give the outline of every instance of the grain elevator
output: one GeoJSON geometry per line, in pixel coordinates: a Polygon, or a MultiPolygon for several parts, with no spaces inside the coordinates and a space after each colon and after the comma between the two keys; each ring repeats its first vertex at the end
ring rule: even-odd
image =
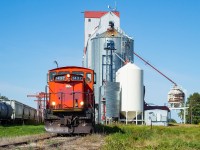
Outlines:
{"type": "MultiPolygon", "coordinates": [[[[122,83],[119,82],[124,79],[121,76],[121,80],[116,82],[116,72],[128,62],[131,63],[129,65],[134,62],[133,51],[134,53],[134,40],[123,32],[123,31],[120,27],[120,13],[116,11],[103,12],[101,11],[84,11],[85,32],[83,62],[83,66],[94,70],[96,74],[95,94],[96,112],[96,122],[100,123],[104,122],[108,118],[116,119],[120,119],[121,114],[123,115],[121,104],[122,88],[122,83]]],[[[139,99],[141,106],[139,110],[140,114],[143,110],[143,96],[139,99]]],[[[132,114],[132,118],[128,119],[133,119],[137,112],[132,114]]],[[[139,88],[143,88],[143,84],[144,83],[140,82],[141,83],[139,88]]],[[[140,91],[139,95],[143,94],[143,90],[140,91]]],[[[134,99],[132,99],[132,103],[134,103],[134,99]]]]}

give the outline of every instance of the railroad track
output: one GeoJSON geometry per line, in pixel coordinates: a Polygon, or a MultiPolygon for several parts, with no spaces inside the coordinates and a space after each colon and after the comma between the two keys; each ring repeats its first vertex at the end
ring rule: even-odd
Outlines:
{"type": "Polygon", "coordinates": [[[35,150],[48,149],[48,150],[53,149],[53,150],[58,148],[60,149],[64,149],[62,148],[63,146],[64,145],[73,141],[77,140],[80,137],[53,137],[48,139],[42,140],[40,140],[36,142],[34,142],[27,144],[21,145],[14,148],[21,149],[33,149],[35,150]]]}
{"type": "Polygon", "coordinates": [[[6,149],[13,150],[28,150],[26,149],[35,150],[52,150],[59,149],[66,150],[64,149],[85,150],[89,150],[87,149],[94,150],[98,150],[103,145],[104,141],[104,136],[99,134],[86,135],[66,136],[58,136],[55,134],[53,135],[49,134],[45,134],[47,135],[35,136],[30,136],[29,139],[25,137],[23,140],[17,141],[13,141],[13,139],[11,139],[7,140],[7,143],[0,139],[0,150],[8,150],[6,149]]]}
{"type": "Polygon", "coordinates": [[[30,143],[31,142],[37,142],[41,140],[49,139],[58,136],[55,134],[42,134],[38,135],[25,136],[10,138],[6,138],[2,140],[1,141],[0,145],[0,149],[7,149],[11,147],[14,147],[30,143]]]}
{"type": "Polygon", "coordinates": [[[81,137],[79,136],[58,136],[55,134],[50,134],[48,135],[36,138],[30,138],[30,139],[17,142],[13,142],[2,144],[0,144],[0,149],[3,150],[8,150],[6,149],[15,150],[17,149],[22,150],[31,149],[35,150],[48,149],[54,149],[63,145],[71,142],[76,140],[81,137]]]}

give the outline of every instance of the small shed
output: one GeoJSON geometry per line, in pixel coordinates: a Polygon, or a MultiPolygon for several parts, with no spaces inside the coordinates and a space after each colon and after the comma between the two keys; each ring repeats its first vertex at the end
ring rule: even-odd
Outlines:
{"type": "Polygon", "coordinates": [[[144,114],[145,122],[146,125],[153,125],[164,126],[168,126],[168,122],[169,114],[170,111],[168,107],[166,106],[145,106],[144,114]]]}

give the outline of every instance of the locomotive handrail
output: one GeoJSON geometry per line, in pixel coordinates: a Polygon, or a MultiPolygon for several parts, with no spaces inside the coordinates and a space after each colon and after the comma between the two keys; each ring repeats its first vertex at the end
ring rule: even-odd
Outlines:
{"type": "Polygon", "coordinates": [[[63,92],[58,92],[56,93],[46,93],[49,94],[57,94],[61,93],[66,94],[71,94],[75,93],[73,94],[80,93],[87,94],[91,94],[91,95],[95,93],[89,92],[71,92],[67,93],[63,92]]]}

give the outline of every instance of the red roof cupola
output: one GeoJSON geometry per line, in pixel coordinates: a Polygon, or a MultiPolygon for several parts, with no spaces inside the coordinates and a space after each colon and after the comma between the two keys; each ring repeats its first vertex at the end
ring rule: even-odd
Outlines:
{"type": "MultiPolygon", "coordinates": [[[[87,18],[100,18],[106,14],[107,13],[109,12],[106,11],[85,11],[84,13],[84,17],[87,18]]],[[[112,12],[117,16],[120,17],[120,13],[117,11],[112,12]]]]}

